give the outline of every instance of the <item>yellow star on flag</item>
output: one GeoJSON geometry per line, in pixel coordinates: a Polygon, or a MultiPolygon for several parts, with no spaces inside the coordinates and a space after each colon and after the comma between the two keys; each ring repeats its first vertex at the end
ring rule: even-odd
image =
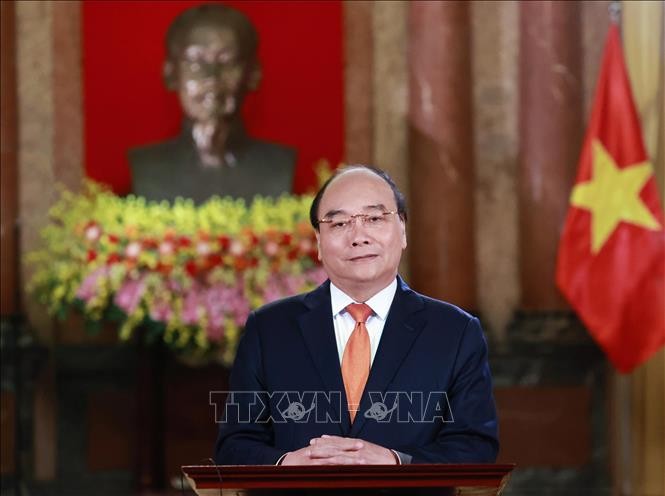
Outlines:
{"type": "Polygon", "coordinates": [[[599,252],[621,221],[625,222],[651,230],[659,230],[661,227],[658,221],[640,198],[640,193],[643,187],[653,174],[653,168],[649,162],[643,162],[623,168],[618,168],[614,159],[598,139],[592,142],[592,161],[593,177],[591,181],[578,184],[573,189],[571,196],[571,205],[590,211],[592,215],[591,226],[591,251],[595,254],[599,252]]]}

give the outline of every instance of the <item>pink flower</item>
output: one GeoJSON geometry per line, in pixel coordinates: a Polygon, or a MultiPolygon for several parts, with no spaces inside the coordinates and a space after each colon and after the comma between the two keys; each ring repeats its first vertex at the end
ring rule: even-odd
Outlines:
{"type": "Polygon", "coordinates": [[[234,301],[235,321],[236,325],[240,326],[244,326],[251,311],[250,303],[249,302],[241,288],[236,289],[236,296],[234,301]]]}
{"type": "Polygon", "coordinates": [[[178,293],[182,292],[182,285],[177,280],[169,278],[166,282],[166,286],[168,290],[174,293],[178,293]]]}
{"type": "Polygon", "coordinates": [[[137,309],[145,290],[145,284],[142,279],[135,280],[127,279],[115,295],[114,302],[116,306],[122,310],[128,315],[132,314],[137,309]]]}
{"type": "Polygon", "coordinates": [[[298,244],[298,246],[299,250],[303,253],[308,253],[313,248],[313,244],[311,240],[307,238],[301,240],[298,244]]]}
{"type": "Polygon", "coordinates": [[[306,279],[304,275],[291,275],[287,274],[284,278],[284,284],[287,295],[288,296],[297,294],[303,291],[305,285],[306,279]]]}
{"type": "Polygon", "coordinates": [[[274,273],[269,276],[263,289],[263,297],[266,303],[297,294],[301,292],[306,288],[307,284],[313,284],[318,285],[324,281],[327,277],[325,272],[320,266],[307,271],[303,274],[284,274],[274,273]]]}
{"type": "Polygon", "coordinates": [[[198,284],[192,286],[185,296],[182,315],[183,322],[188,325],[199,325],[201,309],[205,314],[206,320],[208,325],[206,330],[210,339],[220,339],[223,335],[225,317],[234,314],[246,317],[249,313],[249,304],[242,294],[242,289],[218,284],[206,288],[198,284]]]}
{"type": "Polygon", "coordinates": [[[225,316],[232,316],[237,326],[243,326],[250,312],[250,304],[244,294],[242,283],[239,280],[236,286],[228,286],[220,284],[216,284],[212,286],[206,291],[205,300],[205,305],[209,322],[213,327],[217,328],[222,327],[225,316]]]}
{"type": "Polygon", "coordinates": [[[198,312],[199,304],[199,288],[195,285],[193,285],[187,293],[183,305],[182,316],[182,320],[185,325],[196,325],[199,320],[198,312]]]}
{"type": "Polygon", "coordinates": [[[101,267],[90,273],[83,281],[77,290],[76,297],[86,302],[93,298],[98,293],[98,282],[100,278],[105,277],[108,273],[108,267],[101,267]]]}
{"type": "Polygon", "coordinates": [[[268,279],[263,289],[263,297],[265,303],[269,303],[278,300],[284,296],[284,291],[280,280],[280,276],[276,274],[271,274],[268,279]]]}
{"type": "Polygon", "coordinates": [[[271,274],[268,279],[264,288],[263,295],[266,303],[299,293],[303,290],[306,280],[305,275],[281,274],[271,274]]]}
{"type": "Polygon", "coordinates": [[[205,290],[202,294],[204,307],[206,311],[208,324],[208,334],[209,338],[221,338],[221,334],[223,330],[226,306],[228,290],[225,286],[219,285],[215,285],[205,290]]]}
{"type": "Polygon", "coordinates": [[[305,272],[305,277],[307,281],[313,284],[318,285],[322,284],[328,277],[327,274],[322,266],[317,266],[311,269],[310,269],[305,272]]]}
{"type": "Polygon", "coordinates": [[[157,299],[150,310],[150,317],[153,321],[160,322],[167,322],[171,319],[173,312],[172,308],[168,301],[161,299],[157,299]]]}

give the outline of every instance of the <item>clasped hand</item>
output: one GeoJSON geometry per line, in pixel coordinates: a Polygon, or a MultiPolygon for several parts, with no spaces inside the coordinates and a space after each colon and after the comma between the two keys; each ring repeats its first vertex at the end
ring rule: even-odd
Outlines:
{"type": "Polygon", "coordinates": [[[392,451],[384,447],[359,439],[325,435],[310,440],[310,445],[287,454],[282,461],[281,465],[332,465],[379,464],[396,464],[397,461],[392,451]]]}

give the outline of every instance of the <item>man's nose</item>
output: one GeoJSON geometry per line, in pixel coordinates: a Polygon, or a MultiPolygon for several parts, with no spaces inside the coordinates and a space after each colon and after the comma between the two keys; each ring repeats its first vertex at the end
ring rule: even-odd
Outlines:
{"type": "Polygon", "coordinates": [[[220,85],[219,79],[214,73],[208,73],[199,79],[199,87],[203,90],[208,92],[211,91],[217,91],[220,85]]]}
{"type": "Polygon", "coordinates": [[[204,91],[212,93],[218,97],[228,93],[235,89],[223,78],[218,75],[212,74],[205,78],[204,83],[202,87],[204,91]]]}
{"type": "Polygon", "coordinates": [[[367,234],[365,224],[361,221],[363,220],[357,217],[352,219],[350,229],[350,233],[352,245],[353,246],[365,245],[370,244],[370,240],[367,234]]]}

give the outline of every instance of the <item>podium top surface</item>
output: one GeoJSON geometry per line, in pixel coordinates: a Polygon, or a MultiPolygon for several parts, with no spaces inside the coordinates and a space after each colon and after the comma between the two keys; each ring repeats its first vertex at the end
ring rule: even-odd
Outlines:
{"type": "Polygon", "coordinates": [[[500,488],[506,483],[514,464],[413,464],[407,465],[295,466],[247,465],[243,466],[229,465],[201,465],[183,466],[182,470],[192,484],[195,490],[221,488],[257,489],[266,488],[276,489],[295,488],[320,489],[335,488],[387,488],[410,487],[454,487],[467,486],[500,488]]]}

